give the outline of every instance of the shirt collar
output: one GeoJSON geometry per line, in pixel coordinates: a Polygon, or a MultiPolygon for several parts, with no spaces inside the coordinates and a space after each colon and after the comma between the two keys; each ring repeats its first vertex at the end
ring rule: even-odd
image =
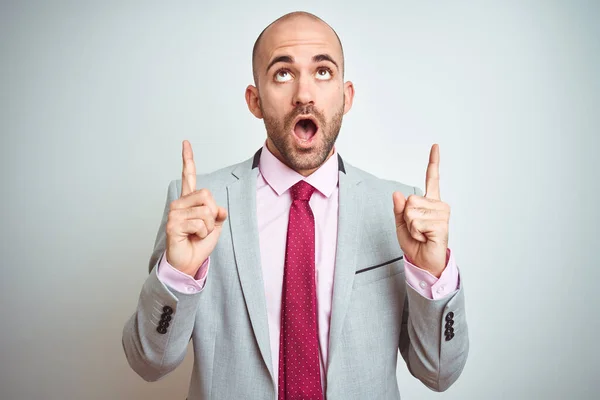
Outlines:
{"type": "Polygon", "coordinates": [[[304,180],[315,188],[326,197],[330,196],[338,183],[339,173],[338,155],[334,146],[334,152],[328,160],[309,176],[305,177],[287,166],[274,156],[269,150],[265,140],[260,156],[259,169],[263,177],[269,186],[280,196],[300,180],[304,180]]]}

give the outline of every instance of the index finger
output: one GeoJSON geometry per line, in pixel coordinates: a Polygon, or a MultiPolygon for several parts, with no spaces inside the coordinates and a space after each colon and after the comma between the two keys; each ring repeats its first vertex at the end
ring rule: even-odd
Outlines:
{"type": "Polygon", "coordinates": [[[439,164],[440,160],[439,149],[439,145],[434,144],[431,149],[430,153],[429,162],[427,169],[426,178],[426,190],[425,197],[433,199],[440,200],[439,175],[439,164]]]}
{"type": "Polygon", "coordinates": [[[183,162],[182,177],[182,182],[181,197],[190,193],[194,192],[196,189],[196,171],[195,164],[193,158],[193,153],[191,145],[187,140],[183,140],[182,155],[183,162]]]}

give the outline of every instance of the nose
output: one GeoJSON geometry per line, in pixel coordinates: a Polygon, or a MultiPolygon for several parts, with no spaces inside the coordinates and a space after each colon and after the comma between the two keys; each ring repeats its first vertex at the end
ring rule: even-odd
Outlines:
{"type": "Polygon", "coordinates": [[[293,104],[294,106],[310,104],[314,105],[314,88],[312,80],[308,77],[304,76],[297,80],[295,91],[293,98],[293,104]]]}

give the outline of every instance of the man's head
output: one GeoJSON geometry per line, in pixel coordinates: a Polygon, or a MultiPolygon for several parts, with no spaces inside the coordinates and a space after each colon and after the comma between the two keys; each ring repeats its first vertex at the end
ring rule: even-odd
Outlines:
{"type": "Polygon", "coordinates": [[[246,101],[251,112],[258,118],[264,119],[267,135],[267,147],[284,163],[304,175],[310,174],[326,161],[331,154],[340,129],[343,115],[351,108],[354,92],[352,82],[343,82],[343,52],[340,40],[331,27],[314,15],[300,12],[285,15],[272,23],[258,37],[253,50],[253,70],[255,86],[249,85],[246,91],[246,101]]]}

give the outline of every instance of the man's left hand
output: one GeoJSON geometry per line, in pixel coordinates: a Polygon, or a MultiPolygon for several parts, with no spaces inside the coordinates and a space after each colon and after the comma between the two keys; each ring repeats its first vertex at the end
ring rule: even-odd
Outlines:
{"type": "Polygon", "coordinates": [[[393,199],[398,241],[406,259],[414,265],[427,271],[439,279],[446,265],[446,254],[448,246],[448,236],[450,212],[450,206],[440,200],[439,177],[439,146],[435,143],[431,149],[426,176],[426,188],[425,197],[412,194],[405,198],[401,192],[393,192],[393,199]]]}

